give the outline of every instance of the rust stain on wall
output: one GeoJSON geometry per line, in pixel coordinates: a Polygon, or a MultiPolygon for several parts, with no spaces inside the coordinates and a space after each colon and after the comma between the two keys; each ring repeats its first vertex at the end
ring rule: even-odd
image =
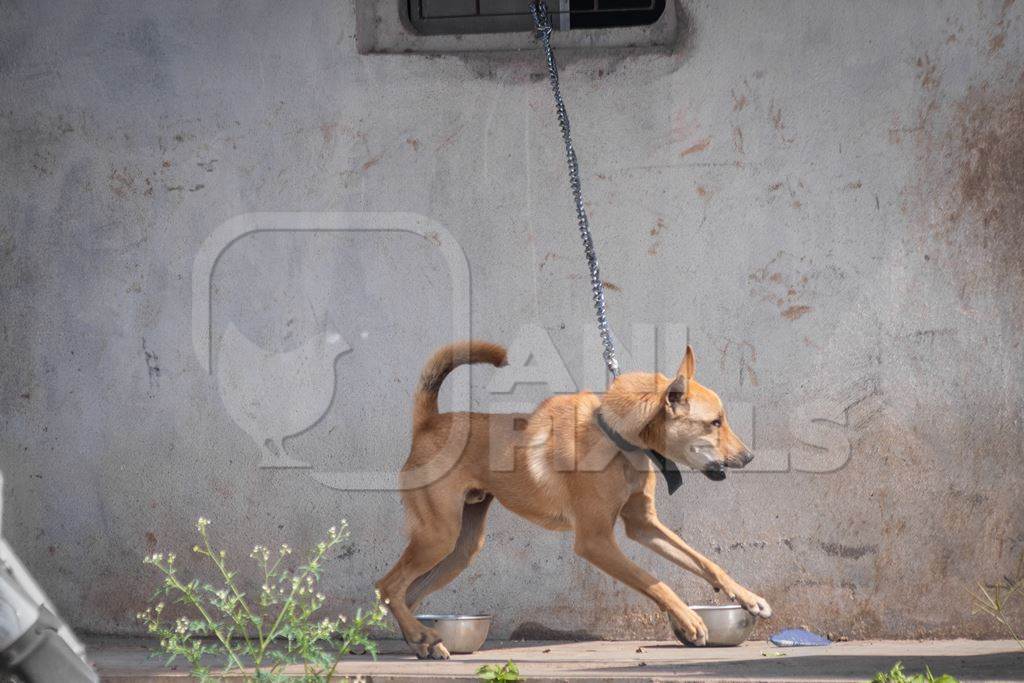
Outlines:
{"type": "Polygon", "coordinates": [[[919,73],[919,78],[922,88],[929,90],[933,90],[937,88],[941,82],[940,77],[936,72],[937,65],[932,62],[926,52],[926,54],[918,58],[916,63],[919,73]]]}
{"type": "Polygon", "coordinates": [[[711,144],[711,138],[704,138],[698,142],[684,149],[680,152],[680,156],[684,157],[690,154],[702,152],[709,148],[711,144]]]}
{"type": "Polygon", "coordinates": [[[790,306],[781,312],[781,315],[788,320],[795,320],[799,318],[813,310],[810,306],[804,305],[798,305],[794,306],[790,306]]]}
{"type": "MultiPolygon", "coordinates": [[[[964,95],[942,109],[931,100],[922,106],[937,112],[915,137],[919,174],[905,190],[904,211],[910,219],[912,231],[920,249],[939,262],[956,282],[962,303],[968,310],[976,294],[1024,284],[1024,84],[1018,80],[1013,88],[1003,89],[984,83],[969,87],[964,95]],[[965,261],[983,264],[980,268],[959,268],[965,261]]],[[[1019,300],[1015,305],[1018,313],[1024,313],[1019,300]]]]}
{"type": "Polygon", "coordinates": [[[788,252],[781,251],[763,267],[749,274],[748,279],[752,285],[750,294],[764,301],[775,305],[783,318],[793,321],[811,312],[813,308],[810,304],[817,296],[834,294],[840,282],[845,278],[845,273],[832,264],[818,265],[807,257],[798,257],[788,252]]]}

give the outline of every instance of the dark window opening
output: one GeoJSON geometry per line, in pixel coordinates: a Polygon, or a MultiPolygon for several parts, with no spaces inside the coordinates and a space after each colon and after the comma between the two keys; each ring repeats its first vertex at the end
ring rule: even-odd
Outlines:
{"type": "MultiPolygon", "coordinates": [[[[533,25],[529,10],[529,0],[405,0],[409,21],[418,32],[425,35],[490,33],[532,30],[533,25]]],[[[656,22],[665,10],[665,0],[548,0],[547,4],[553,27],[557,30],[608,28],[647,25],[656,22]]]]}

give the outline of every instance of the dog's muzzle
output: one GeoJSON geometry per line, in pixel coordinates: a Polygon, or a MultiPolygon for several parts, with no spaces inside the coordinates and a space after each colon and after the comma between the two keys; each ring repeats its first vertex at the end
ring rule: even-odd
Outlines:
{"type": "Polygon", "coordinates": [[[701,472],[708,478],[714,481],[722,481],[726,478],[725,464],[716,457],[716,450],[712,443],[699,442],[690,446],[688,453],[687,464],[693,469],[701,472]]]}
{"type": "Polygon", "coordinates": [[[754,457],[750,450],[746,450],[737,456],[737,459],[724,462],[714,461],[705,466],[702,470],[706,477],[714,481],[723,481],[726,477],[725,468],[733,468],[740,469],[744,467],[752,461],[754,457]]]}
{"type": "Polygon", "coordinates": [[[750,463],[754,458],[753,452],[745,450],[738,455],[736,461],[731,461],[726,464],[726,467],[731,467],[739,469],[744,467],[750,463]]]}
{"type": "Polygon", "coordinates": [[[725,465],[717,461],[706,466],[702,469],[702,473],[709,479],[713,481],[723,481],[726,477],[725,465]]]}

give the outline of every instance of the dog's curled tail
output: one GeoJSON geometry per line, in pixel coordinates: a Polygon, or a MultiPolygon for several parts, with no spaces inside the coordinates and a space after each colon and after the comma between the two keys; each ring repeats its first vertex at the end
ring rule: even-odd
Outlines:
{"type": "Polygon", "coordinates": [[[504,366],[507,361],[505,348],[496,344],[472,340],[468,340],[447,345],[437,350],[424,367],[416,393],[414,405],[414,426],[422,426],[438,414],[437,396],[443,382],[449,373],[457,367],[465,364],[488,363],[497,367],[504,366]]]}

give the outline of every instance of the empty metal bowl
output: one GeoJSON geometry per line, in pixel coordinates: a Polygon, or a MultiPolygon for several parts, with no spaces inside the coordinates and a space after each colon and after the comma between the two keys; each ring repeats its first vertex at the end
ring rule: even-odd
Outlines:
{"type": "Polygon", "coordinates": [[[453,654],[470,654],[478,650],[485,642],[492,620],[493,615],[452,615],[422,614],[415,617],[426,626],[435,629],[438,633],[449,652],[453,654]]]}
{"type": "Polygon", "coordinates": [[[707,627],[708,633],[708,646],[737,646],[747,639],[755,626],[756,618],[739,605],[723,605],[721,606],[691,606],[691,609],[699,615],[707,627]]]}

